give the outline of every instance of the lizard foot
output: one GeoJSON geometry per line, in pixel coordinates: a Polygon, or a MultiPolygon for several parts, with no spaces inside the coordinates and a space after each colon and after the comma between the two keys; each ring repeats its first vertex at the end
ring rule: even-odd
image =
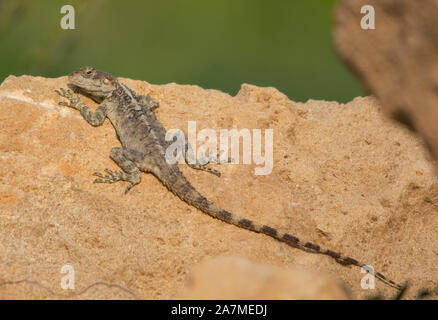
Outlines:
{"type": "Polygon", "coordinates": [[[216,157],[217,161],[213,163],[221,164],[232,163],[232,164],[234,163],[234,159],[231,157],[227,157],[229,158],[225,161],[227,162],[222,162],[220,158],[221,158],[221,155],[226,151],[222,150],[219,150],[221,151],[217,153],[216,157]]]}
{"type": "Polygon", "coordinates": [[[109,169],[107,169],[103,170],[107,173],[109,174],[107,175],[105,175],[101,173],[97,172],[93,173],[93,175],[103,179],[96,179],[92,182],[97,183],[112,183],[123,180],[122,178],[124,174],[123,172],[119,171],[113,171],[109,169]]]}
{"type": "Polygon", "coordinates": [[[70,101],[68,102],[62,101],[58,103],[59,105],[71,107],[76,109],[76,105],[80,102],[80,97],[76,94],[74,94],[71,90],[62,88],[58,89],[60,90],[55,90],[56,93],[60,95],[60,96],[68,99],[70,101]]]}
{"type": "Polygon", "coordinates": [[[212,168],[206,167],[205,165],[197,164],[187,164],[193,169],[194,169],[208,172],[213,174],[219,177],[221,176],[221,173],[218,171],[212,168]]]}
{"type": "Polygon", "coordinates": [[[135,174],[128,174],[121,171],[113,171],[109,169],[105,169],[104,171],[109,175],[105,175],[101,173],[97,172],[93,173],[93,175],[99,177],[99,178],[94,180],[93,183],[114,183],[118,181],[127,181],[131,183],[128,186],[125,190],[125,194],[134,186],[140,182],[140,176],[134,173],[135,174]]]}

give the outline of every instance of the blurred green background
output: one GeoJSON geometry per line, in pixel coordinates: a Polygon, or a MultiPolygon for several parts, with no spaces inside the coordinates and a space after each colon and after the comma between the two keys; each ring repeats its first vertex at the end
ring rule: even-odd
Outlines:
{"type": "Polygon", "coordinates": [[[364,95],[364,91],[335,54],[332,45],[332,17],[336,0],[186,0],[156,1],[78,0],[67,2],[56,0],[39,1],[29,0],[0,0],[0,82],[10,74],[18,75],[27,74],[48,77],[59,77],[87,64],[118,76],[142,80],[155,84],[174,82],[182,84],[195,84],[205,88],[218,89],[235,95],[243,83],[276,87],[294,101],[305,101],[310,98],[346,102],[359,95],[364,95]],[[66,4],[72,4],[75,9],[76,30],[63,30],[60,26],[61,15],[60,8],[66,4]]]}

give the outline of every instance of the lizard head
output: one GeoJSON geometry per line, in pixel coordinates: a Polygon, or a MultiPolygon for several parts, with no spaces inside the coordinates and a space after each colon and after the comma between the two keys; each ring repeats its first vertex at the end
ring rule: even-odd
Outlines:
{"type": "Polygon", "coordinates": [[[109,97],[118,87],[118,83],[116,78],[109,74],[95,69],[89,66],[86,66],[82,68],[69,74],[68,78],[70,83],[89,95],[94,98],[103,99],[109,97]]]}

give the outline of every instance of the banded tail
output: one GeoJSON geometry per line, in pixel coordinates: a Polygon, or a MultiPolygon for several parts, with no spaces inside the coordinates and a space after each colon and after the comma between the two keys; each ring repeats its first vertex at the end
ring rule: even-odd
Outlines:
{"type": "MultiPolygon", "coordinates": [[[[160,168],[160,172],[156,175],[168,189],[182,200],[212,217],[245,229],[258,233],[262,233],[288,245],[297,248],[304,248],[312,252],[326,255],[332,257],[338,262],[345,265],[353,265],[359,267],[365,267],[365,264],[357,260],[308,241],[304,241],[295,236],[281,230],[246,219],[222,209],[204,197],[188,182],[179,169],[175,166],[166,165],[160,168]]],[[[384,283],[400,291],[403,287],[389,279],[379,272],[375,272],[375,277],[384,283]]]]}

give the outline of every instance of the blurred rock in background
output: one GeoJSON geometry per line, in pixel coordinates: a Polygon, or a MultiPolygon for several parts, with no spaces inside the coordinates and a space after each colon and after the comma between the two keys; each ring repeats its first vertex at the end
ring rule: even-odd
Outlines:
{"type": "Polygon", "coordinates": [[[405,124],[412,129],[418,132],[423,139],[434,158],[438,158],[438,30],[437,26],[438,8],[438,0],[424,0],[420,1],[404,0],[345,0],[340,2],[336,12],[335,35],[335,47],[342,58],[356,74],[362,82],[381,102],[382,106],[391,117],[405,124]],[[361,9],[363,5],[372,5],[375,11],[375,29],[363,30],[360,24],[362,18],[361,9]]]}

